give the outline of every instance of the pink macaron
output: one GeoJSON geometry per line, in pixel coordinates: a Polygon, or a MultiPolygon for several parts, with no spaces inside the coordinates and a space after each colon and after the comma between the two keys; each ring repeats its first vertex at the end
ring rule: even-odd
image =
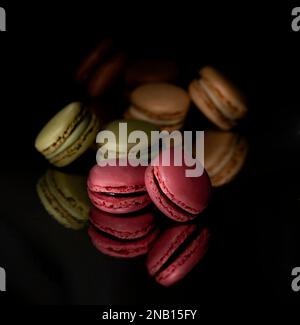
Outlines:
{"type": "MultiPolygon", "coordinates": [[[[170,156],[170,164],[166,167],[162,162],[162,152],[153,160],[150,166],[148,166],[145,175],[145,185],[150,196],[155,205],[167,216],[176,221],[185,222],[193,219],[197,216],[207,207],[211,192],[211,182],[205,170],[203,172],[201,176],[193,177],[186,177],[186,170],[190,168],[186,166],[184,159],[181,166],[175,166],[174,161],[174,156],[180,151],[171,149],[170,156]]],[[[183,153],[184,157],[187,153],[183,153]]]]}
{"type": "Polygon", "coordinates": [[[117,166],[108,166],[102,167],[95,165],[91,170],[89,174],[87,183],[88,187],[88,194],[93,204],[98,208],[104,211],[117,214],[128,213],[140,210],[152,202],[151,201],[149,195],[147,194],[144,182],[145,167],[141,166],[134,167],[130,166],[119,166],[117,163],[117,166]]]}
{"type": "Polygon", "coordinates": [[[110,256],[124,258],[129,258],[139,256],[147,253],[153,242],[157,236],[158,232],[153,216],[152,211],[148,209],[141,212],[126,215],[126,218],[105,212],[93,207],[90,212],[90,221],[91,225],[88,231],[89,235],[94,246],[101,252],[110,256]]]}
{"type": "Polygon", "coordinates": [[[164,286],[170,286],[176,283],[187,275],[204,256],[207,250],[210,236],[210,232],[208,228],[199,228],[193,224],[174,226],[168,229],[156,240],[147,257],[147,261],[146,263],[149,274],[160,284],[164,286]]]}

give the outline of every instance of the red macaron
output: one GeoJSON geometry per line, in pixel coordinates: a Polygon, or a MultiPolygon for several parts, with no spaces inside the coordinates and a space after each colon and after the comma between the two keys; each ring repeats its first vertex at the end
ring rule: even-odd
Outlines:
{"type": "Polygon", "coordinates": [[[90,212],[90,221],[91,225],[88,231],[89,235],[94,246],[101,252],[107,255],[122,258],[129,258],[139,256],[147,253],[158,233],[152,212],[151,210],[143,210],[143,212],[136,213],[123,216],[116,215],[105,212],[93,207],[90,212]]]}
{"type": "Polygon", "coordinates": [[[164,286],[170,286],[176,283],[187,275],[203,257],[207,251],[210,234],[208,228],[199,228],[193,224],[188,224],[184,225],[174,226],[168,229],[156,240],[147,257],[147,261],[146,263],[149,275],[155,278],[158,283],[164,286]]]}
{"type": "Polygon", "coordinates": [[[87,184],[88,186],[88,194],[93,204],[98,208],[104,211],[117,214],[134,212],[139,210],[151,203],[151,199],[147,193],[144,181],[145,167],[141,166],[134,167],[130,166],[119,166],[117,163],[117,166],[112,166],[108,165],[103,167],[96,165],[90,171],[87,184]]]}
{"type": "Polygon", "coordinates": [[[181,166],[175,166],[174,160],[174,155],[178,154],[179,150],[171,149],[170,152],[170,164],[166,167],[162,162],[162,152],[157,156],[147,168],[145,175],[145,185],[150,196],[155,205],[167,216],[176,221],[185,222],[193,219],[203,211],[207,207],[211,192],[211,182],[205,170],[203,172],[201,176],[193,177],[186,177],[186,170],[190,168],[186,166],[184,159],[181,166]]]}

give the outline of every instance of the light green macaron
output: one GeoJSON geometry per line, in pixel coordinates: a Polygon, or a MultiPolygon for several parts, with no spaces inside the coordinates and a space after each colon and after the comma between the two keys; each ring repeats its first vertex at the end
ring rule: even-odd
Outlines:
{"type": "Polygon", "coordinates": [[[71,163],[86,151],[91,145],[95,141],[96,135],[99,130],[99,123],[95,115],[92,114],[85,109],[81,103],[77,102],[73,102],[66,106],[53,117],[43,128],[38,135],[35,141],[35,146],[38,151],[42,153],[49,162],[58,167],[62,167],[71,163]]]}
{"type": "MultiPolygon", "coordinates": [[[[105,150],[102,150],[112,157],[115,153],[115,158],[127,158],[129,153],[134,156],[136,155],[138,156],[143,155],[149,152],[151,146],[154,146],[151,142],[151,132],[160,130],[154,125],[150,123],[143,121],[131,119],[119,119],[121,120],[116,120],[108,124],[104,127],[103,131],[110,131],[114,136],[115,142],[108,139],[105,145],[105,150]],[[129,135],[135,131],[142,131],[144,136],[138,141],[131,141],[129,135]],[[138,142],[138,148],[136,145],[138,142]],[[126,131],[126,133],[122,133],[126,131]]],[[[102,145],[105,142],[100,142],[97,146],[104,148],[102,145]]],[[[103,158],[105,157],[103,154],[103,158]]]]}
{"type": "Polygon", "coordinates": [[[86,186],[86,178],[82,176],[66,174],[55,170],[48,170],[39,180],[37,184],[37,192],[40,199],[47,212],[51,215],[61,224],[68,228],[75,229],[73,230],[80,229],[84,226],[88,219],[88,215],[90,207],[90,203],[87,195],[86,186]]]}

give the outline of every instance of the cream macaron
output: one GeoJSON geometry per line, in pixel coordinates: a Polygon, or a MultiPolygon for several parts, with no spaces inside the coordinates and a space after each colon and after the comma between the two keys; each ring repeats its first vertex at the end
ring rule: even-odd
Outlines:
{"type": "Polygon", "coordinates": [[[131,95],[131,105],[125,114],[125,118],[129,118],[146,121],[155,125],[161,129],[170,130],[180,129],[183,125],[187,113],[190,105],[190,99],[188,93],[183,89],[174,85],[166,83],[149,83],[136,88],[131,95]]]}
{"type": "Polygon", "coordinates": [[[216,187],[229,183],[239,172],[243,166],[245,161],[248,149],[248,145],[245,139],[237,134],[232,132],[228,132],[212,130],[205,131],[204,140],[204,156],[205,168],[211,180],[213,186],[216,187]]]}
{"type": "Polygon", "coordinates": [[[62,167],[71,163],[88,149],[95,140],[97,132],[99,131],[99,123],[96,117],[85,109],[81,103],[77,102],[72,102],[56,114],[43,128],[38,135],[35,141],[35,146],[38,151],[42,153],[49,162],[58,167],[62,167]]]}
{"type": "Polygon", "coordinates": [[[235,125],[237,121],[245,115],[247,111],[245,100],[236,87],[221,74],[218,71],[211,67],[205,67],[199,71],[201,79],[193,80],[189,86],[189,93],[193,102],[210,121],[223,130],[230,130],[235,125]]]}
{"type": "Polygon", "coordinates": [[[37,184],[37,193],[46,211],[52,216],[61,224],[68,228],[74,229],[74,230],[82,228],[86,223],[88,219],[88,215],[90,208],[90,204],[87,193],[86,186],[86,178],[82,176],[67,174],[54,170],[48,170],[39,180],[37,184]]]}

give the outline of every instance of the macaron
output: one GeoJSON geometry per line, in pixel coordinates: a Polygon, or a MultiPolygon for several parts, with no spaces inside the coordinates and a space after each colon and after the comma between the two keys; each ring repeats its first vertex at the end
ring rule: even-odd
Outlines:
{"type": "Polygon", "coordinates": [[[42,204],[48,213],[52,216],[61,224],[68,228],[74,229],[74,230],[82,228],[86,224],[90,207],[91,206],[89,200],[86,189],[86,178],[78,175],[67,174],[54,170],[48,170],[39,180],[37,184],[37,192],[42,204]]]}
{"type": "Polygon", "coordinates": [[[92,50],[82,62],[79,67],[76,73],[75,79],[86,87],[90,96],[95,97],[104,94],[112,86],[123,70],[125,63],[125,53],[117,48],[119,47],[109,38],[101,41],[94,50],[92,50]]]}
{"type": "Polygon", "coordinates": [[[131,95],[131,104],[126,113],[125,114],[125,118],[131,118],[146,121],[155,124],[161,129],[170,130],[180,129],[182,127],[190,105],[190,101],[188,93],[183,89],[174,85],[166,83],[149,83],[136,88],[131,95]]]}
{"type": "Polygon", "coordinates": [[[202,260],[206,253],[208,248],[210,233],[209,228],[199,228],[193,224],[174,226],[166,230],[154,243],[147,257],[146,265],[149,275],[155,278],[156,281],[160,284],[167,287],[173,285],[183,278],[202,260]]]}
{"type": "Polygon", "coordinates": [[[236,87],[220,73],[215,69],[211,67],[205,67],[199,71],[200,79],[192,81],[189,87],[189,93],[193,102],[208,119],[222,130],[229,130],[235,125],[240,118],[244,117],[247,111],[245,100],[236,87]]]}
{"type": "MultiPolygon", "coordinates": [[[[103,130],[112,132],[116,141],[109,141],[113,139],[106,140],[104,149],[101,156],[100,154],[98,159],[104,159],[106,153],[110,157],[123,158],[127,158],[130,152],[131,157],[143,158],[146,160],[151,159],[150,153],[150,148],[155,145],[151,141],[151,132],[160,130],[154,125],[145,121],[135,120],[128,120],[122,119],[120,120],[116,120],[106,125],[103,130]],[[136,131],[144,131],[145,137],[140,139],[138,143],[138,147],[135,149],[137,143],[128,141],[128,135],[136,131]],[[121,133],[121,126],[126,127],[127,133],[124,137],[121,133]]],[[[101,144],[97,145],[101,148],[101,144]]]]}
{"type": "Polygon", "coordinates": [[[108,213],[93,207],[90,212],[90,219],[89,235],[94,246],[101,252],[107,255],[122,258],[130,258],[146,254],[154,241],[158,234],[153,215],[151,210],[147,209],[142,212],[135,213],[122,216],[108,213]]]}
{"type": "Polygon", "coordinates": [[[99,123],[95,115],[87,111],[80,102],[72,102],[56,114],[43,128],[38,135],[35,141],[35,146],[38,151],[42,153],[49,162],[58,167],[66,166],[75,160],[87,150],[96,139],[96,135],[99,130],[99,123]]]}
{"type": "Polygon", "coordinates": [[[221,186],[230,182],[237,176],[243,166],[247,156],[248,146],[246,139],[235,133],[213,130],[205,131],[204,142],[204,155],[205,167],[213,185],[215,187],[221,186]]]}
{"type": "Polygon", "coordinates": [[[175,62],[170,60],[165,59],[151,58],[143,58],[145,59],[140,59],[134,62],[126,69],[125,78],[126,84],[129,89],[132,89],[143,84],[149,83],[166,82],[172,83],[175,82],[178,76],[178,68],[175,62]]]}
{"type": "MultiPolygon", "coordinates": [[[[207,207],[211,193],[211,183],[205,169],[200,177],[187,177],[185,173],[187,169],[192,168],[186,166],[184,160],[180,166],[175,166],[174,161],[174,155],[178,154],[177,149],[171,148],[170,151],[170,164],[167,166],[164,165],[162,159],[162,152],[157,156],[147,168],[145,174],[145,184],[149,195],[156,207],[168,217],[179,222],[185,222],[195,218],[207,207]]],[[[200,164],[198,161],[194,164],[200,164]]]]}
{"type": "Polygon", "coordinates": [[[150,198],[146,191],[144,180],[144,176],[146,167],[142,166],[119,166],[118,161],[116,166],[107,165],[103,167],[96,165],[92,168],[89,174],[87,183],[88,189],[88,194],[93,205],[102,210],[108,212],[118,214],[134,212],[142,209],[151,203],[150,198]]]}

